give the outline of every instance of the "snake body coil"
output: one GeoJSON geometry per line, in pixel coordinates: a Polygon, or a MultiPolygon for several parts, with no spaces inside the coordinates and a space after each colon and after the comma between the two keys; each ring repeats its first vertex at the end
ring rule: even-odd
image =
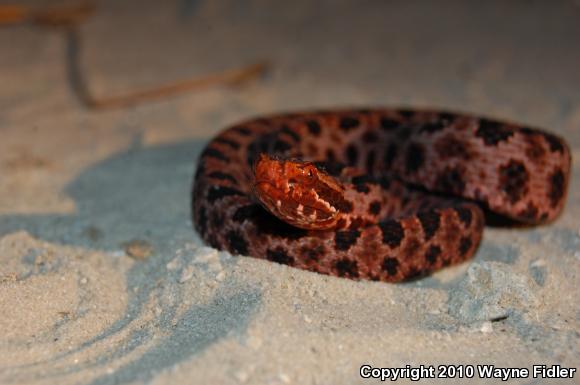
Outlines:
{"type": "Polygon", "coordinates": [[[202,238],[213,247],[322,273],[357,279],[367,279],[395,282],[430,273],[435,270],[471,258],[479,244],[484,226],[484,216],[481,207],[521,222],[536,224],[552,221],[563,209],[568,183],[571,160],[569,148],[561,138],[540,130],[468,115],[426,110],[342,110],[293,113],[249,120],[227,129],[210,141],[200,157],[193,188],[193,223],[202,238]]]}

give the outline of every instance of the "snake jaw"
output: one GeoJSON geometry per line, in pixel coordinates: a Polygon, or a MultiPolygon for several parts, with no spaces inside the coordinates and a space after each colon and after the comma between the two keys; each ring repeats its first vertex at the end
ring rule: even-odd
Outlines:
{"type": "Polygon", "coordinates": [[[335,227],[341,216],[340,210],[335,206],[334,201],[342,199],[343,188],[336,180],[319,169],[311,163],[295,160],[285,160],[275,159],[262,153],[254,167],[255,178],[254,191],[260,202],[269,212],[286,222],[299,228],[316,230],[331,229],[335,227]]]}

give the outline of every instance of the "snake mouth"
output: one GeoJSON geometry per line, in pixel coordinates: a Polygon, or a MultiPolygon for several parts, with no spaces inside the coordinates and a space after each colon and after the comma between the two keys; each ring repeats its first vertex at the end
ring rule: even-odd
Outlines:
{"type": "Polygon", "coordinates": [[[272,214],[293,226],[309,230],[324,230],[334,228],[340,216],[340,212],[334,207],[327,208],[327,207],[322,208],[297,199],[275,185],[271,181],[259,179],[254,184],[255,195],[263,207],[272,214]],[[264,186],[264,188],[259,187],[264,186]]]}

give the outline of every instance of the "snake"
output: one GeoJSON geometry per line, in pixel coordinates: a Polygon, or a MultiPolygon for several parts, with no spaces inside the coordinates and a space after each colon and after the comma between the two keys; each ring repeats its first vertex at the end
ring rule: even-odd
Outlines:
{"type": "Polygon", "coordinates": [[[563,210],[570,176],[571,154],[568,144],[560,137],[544,130],[504,120],[443,110],[388,108],[309,110],[260,116],[234,124],[210,140],[199,156],[192,187],[192,219],[195,230],[209,246],[234,254],[259,258],[318,273],[359,280],[398,282],[429,275],[434,271],[471,259],[481,242],[486,217],[495,216],[517,223],[536,225],[552,222],[563,210]]]}

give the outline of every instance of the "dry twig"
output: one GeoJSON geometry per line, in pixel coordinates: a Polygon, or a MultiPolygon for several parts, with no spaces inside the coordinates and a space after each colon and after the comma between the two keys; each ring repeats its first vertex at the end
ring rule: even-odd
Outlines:
{"type": "Polygon", "coordinates": [[[147,89],[130,92],[124,95],[96,97],[92,94],[83,74],[80,63],[81,41],[79,26],[93,14],[96,9],[94,2],[89,2],[78,5],[55,7],[37,8],[15,4],[11,5],[0,5],[0,25],[8,25],[28,23],[44,27],[56,27],[65,31],[67,42],[67,60],[69,77],[73,90],[82,102],[90,108],[97,109],[115,108],[138,104],[147,101],[170,97],[187,92],[200,90],[219,85],[238,85],[246,81],[253,80],[268,70],[268,64],[264,61],[243,67],[183,80],[147,89]]]}

